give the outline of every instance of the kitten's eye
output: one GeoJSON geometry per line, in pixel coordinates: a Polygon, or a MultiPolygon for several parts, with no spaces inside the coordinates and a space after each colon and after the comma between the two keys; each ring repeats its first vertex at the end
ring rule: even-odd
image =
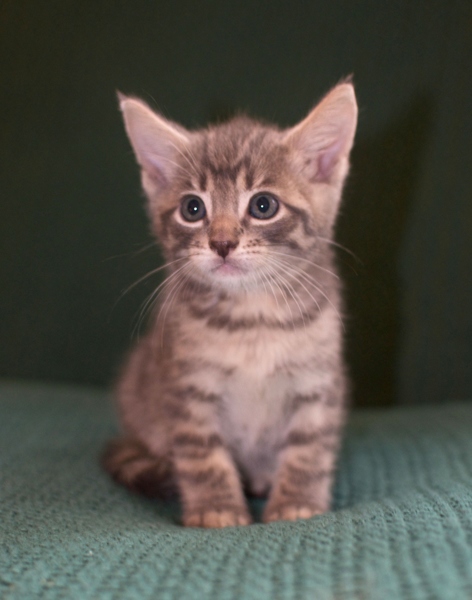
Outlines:
{"type": "Polygon", "coordinates": [[[249,212],[252,217],[259,219],[268,219],[274,216],[277,212],[279,208],[279,203],[277,199],[268,193],[260,193],[252,197],[249,204],[249,212]]]}
{"type": "Polygon", "coordinates": [[[182,200],[180,212],[184,220],[191,222],[195,222],[204,218],[206,214],[205,206],[203,202],[199,197],[195,196],[187,196],[182,200]]]}

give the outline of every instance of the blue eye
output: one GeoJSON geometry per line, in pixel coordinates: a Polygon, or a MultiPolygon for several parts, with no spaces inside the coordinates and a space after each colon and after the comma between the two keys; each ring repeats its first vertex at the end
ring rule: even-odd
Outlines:
{"type": "Polygon", "coordinates": [[[249,204],[249,214],[253,217],[259,219],[268,219],[274,216],[278,212],[279,206],[278,200],[270,194],[266,193],[260,193],[252,197],[249,204]]]}
{"type": "Polygon", "coordinates": [[[182,216],[184,220],[191,222],[195,222],[204,218],[206,214],[205,206],[203,202],[199,197],[195,196],[188,196],[182,199],[180,211],[182,216]]]}

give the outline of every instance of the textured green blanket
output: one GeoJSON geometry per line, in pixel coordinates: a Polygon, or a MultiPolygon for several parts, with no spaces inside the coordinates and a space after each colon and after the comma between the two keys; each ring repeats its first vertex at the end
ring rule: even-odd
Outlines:
{"type": "MultiPolygon", "coordinates": [[[[312,600],[373,599],[378,600],[413,599],[461,600],[472,597],[472,404],[358,413],[351,416],[335,489],[335,509],[332,513],[306,521],[216,530],[183,529],[178,523],[178,507],[135,497],[111,483],[99,469],[96,458],[105,440],[116,430],[111,411],[104,392],[66,387],[3,384],[0,388],[0,599],[48,598],[85,599],[131,598],[142,599],[275,599],[312,600]]],[[[253,504],[256,515],[261,506],[253,504]]]]}

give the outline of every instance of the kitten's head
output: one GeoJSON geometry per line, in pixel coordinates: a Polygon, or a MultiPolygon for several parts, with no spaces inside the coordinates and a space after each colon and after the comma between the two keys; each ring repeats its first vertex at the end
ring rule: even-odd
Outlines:
{"type": "Polygon", "coordinates": [[[313,252],[320,240],[331,237],[345,179],[357,121],[357,108],[353,86],[349,82],[336,86],[296,127],[284,130],[242,117],[198,131],[189,131],[155,113],[141,100],[120,95],[119,99],[127,132],[140,167],[152,225],[168,260],[177,268],[185,263],[189,277],[222,289],[245,289],[264,286],[282,256],[303,257],[313,252]]]}

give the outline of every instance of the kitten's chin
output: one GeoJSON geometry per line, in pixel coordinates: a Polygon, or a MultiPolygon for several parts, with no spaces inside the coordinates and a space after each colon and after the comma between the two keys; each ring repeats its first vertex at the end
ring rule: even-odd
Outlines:
{"type": "Polygon", "coordinates": [[[212,282],[215,286],[226,290],[241,291],[247,291],[258,287],[254,278],[248,271],[235,263],[226,261],[213,267],[209,270],[208,275],[212,282]]]}
{"type": "Polygon", "coordinates": [[[217,277],[226,278],[240,277],[244,273],[241,268],[231,263],[227,262],[224,262],[212,269],[212,274],[217,277]]]}

